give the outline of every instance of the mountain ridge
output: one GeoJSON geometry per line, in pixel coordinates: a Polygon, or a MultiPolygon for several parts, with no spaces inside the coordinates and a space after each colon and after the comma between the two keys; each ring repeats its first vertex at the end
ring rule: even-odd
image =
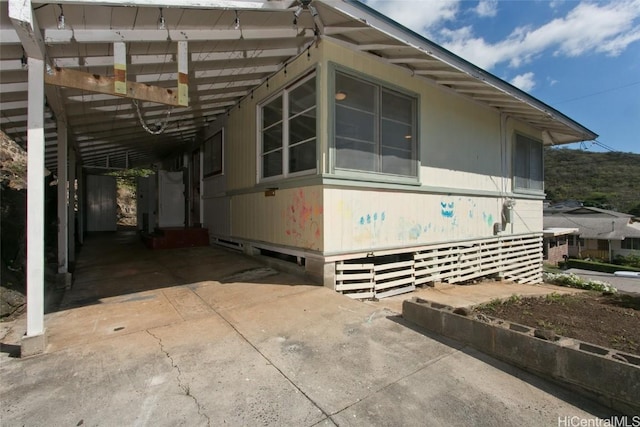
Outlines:
{"type": "Polygon", "coordinates": [[[557,202],[568,200],[582,201],[585,206],[592,206],[608,209],[640,216],[640,154],[617,152],[598,153],[562,148],[545,148],[544,155],[545,189],[548,201],[557,202]]]}

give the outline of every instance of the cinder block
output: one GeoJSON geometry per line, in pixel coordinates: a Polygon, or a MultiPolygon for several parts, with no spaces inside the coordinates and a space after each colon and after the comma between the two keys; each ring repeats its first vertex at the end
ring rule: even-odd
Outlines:
{"type": "Polygon", "coordinates": [[[509,329],[499,327],[495,329],[495,357],[509,361],[523,368],[547,375],[553,375],[556,370],[556,351],[558,346],[554,343],[536,338],[526,334],[509,329]]]}
{"type": "Polygon", "coordinates": [[[443,335],[443,318],[442,311],[428,306],[427,304],[421,303],[414,300],[405,300],[403,303],[403,318],[425,329],[443,335]]]}

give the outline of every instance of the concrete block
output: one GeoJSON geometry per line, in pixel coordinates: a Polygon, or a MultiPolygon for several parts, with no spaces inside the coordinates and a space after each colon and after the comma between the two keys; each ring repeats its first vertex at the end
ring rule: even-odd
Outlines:
{"type": "Polygon", "coordinates": [[[46,335],[46,330],[41,334],[30,336],[24,336],[21,341],[21,357],[28,357],[33,356],[44,353],[47,344],[46,335]]]}
{"type": "MultiPolygon", "coordinates": [[[[580,343],[577,348],[562,348],[558,351],[566,354],[563,372],[567,380],[599,395],[608,397],[610,401],[605,403],[614,408],[625,412],[625,406],[632,408],[637,412],[640,408],[640,403],[637,399],[640,395],[640,368],[617,360],[610,359],[602,355],[581,349],[585,343],[580,343]]],[[[586,344],[591,349],[592,345],[586,344]]]]}
{"type": "Polygon", "coordinates": [[[535,337],[533,328],[509,322],[489,323],[454,313],[450,307],[414,298],[403,303],[403,318],[428,330],[460,341],[501,360],[540,375],[563,383],[575,391],[594,399],[624,414],[633,414],[640,412],[640,358],[606,348],[561,337],[555,341],[535,337]]]}
{"type": "Polygon", "coordinates": [[[305,276],[310,278],[315,283],[321,284],[333,290],[335,289],[335,262],[325,262],[324,259],[319,258],[307,257],[305,260],[305,276]]]}
{"type": "MultiPolygon", "coordinates": [[[[527,333],[509,328],[509,329],[499,327],[495,329],[495,346],[494,353],[495,357],[505,360],[507,360],[516,365],[546,375],[554,375],[556,370],[556,352],[558,347],[555,343],[533,337],[527,333]]],[[[516,325],[522,328],[522,325],[516,325]]]]}
{"type": "Polygon", "coordinates": [[[403,318],[425,329],[439,334],[443,334],[443,318],[441,313],[439,310],[431,308],[427,305],[429,303],[420,303],[414,297],[413,299],[404,301],[402,312],[403,318]]]}

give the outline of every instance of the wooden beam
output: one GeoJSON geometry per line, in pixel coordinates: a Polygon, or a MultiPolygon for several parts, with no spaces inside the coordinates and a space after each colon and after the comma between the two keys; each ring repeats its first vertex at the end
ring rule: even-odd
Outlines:
{"type": "Polygon", "coordinates": [[[180,106],[176,90],[163,88],[134,82],[126,82],[127,86],[127,94],[123,95],[115,92],[115,78],[78,71],[55,67],[49,72],[45,73],[45,83],[51,85],[78,89],[86,91],[130,98],[139,100],[164,104],[174,106],[180,106]]]}
{"type": "Polygon", "coordinates": [[[127,96],[127,69],[126,48],[126,44],[123,42],[114,42],[114,65],[114,92],[118,95],[123,96],[127,96]]]}
{"type": "Polygon", "coordinates": [[[13,25],[28,58],[35,58],[44,61],[46,52],[41,32],[31,6],[31,1],[27,0],[10,0],[8,6],[8,13],[13,25]]]}
{"type": "MultiPolygon", "coordinates": [[[[64,5],[68,4],[71,5],[80,3],[88,5],[89,7],[98,5],[124,7],[149,7],[180,8],[213,9],[244,10],[286,10],[293,6],[296,0],[190,0],[84,0],[81,2],[77,0],[57,0],[56,3],[64,5]]],[[[44,0],[35,0],[34,3],[39,4],[51,3],[44,0]]]]}
{"type": "Polygon", "coordinates": [[[66,44],[74,42],[83,43],[143,42],[192,41],[252,40],[285,39],[300,37],[312,38],[315,34],[312,29],[304,29],[299,32],[294,28],[287,26],[285,27],[257,28],[242,28],[242,31],[233,29],[197,29],[169,30],[146,29],[124,30],[98,29],[75,29],[71,31],[66,29],[62,30],[50,28],[44,30],[46,44],[66,44]]]}
{"type": "Polygon", "coordinates": [[[188,63],[189,59],[188,50],[188,43],[185,41],[178,41],[178,48],[177,60],[178,64],[178,103],[182,106],[188,106],[189,101],[188,92],[189,87],[188,84],[188,63]]]}

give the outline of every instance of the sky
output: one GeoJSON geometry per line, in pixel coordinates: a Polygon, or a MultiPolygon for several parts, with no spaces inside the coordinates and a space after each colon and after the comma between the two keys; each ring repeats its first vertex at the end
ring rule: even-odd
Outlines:
{"type": "Polygon", "coordinates": [[[596,141],[566,145],[565,147],[597,152],[614,151],[640,153],[640,0],[603,0],[599,1],[557,0],[367,0],[367,4],[408,28],[435,42],[461,57],[521,89],[576,121],[599,135],[596,141]]]}

